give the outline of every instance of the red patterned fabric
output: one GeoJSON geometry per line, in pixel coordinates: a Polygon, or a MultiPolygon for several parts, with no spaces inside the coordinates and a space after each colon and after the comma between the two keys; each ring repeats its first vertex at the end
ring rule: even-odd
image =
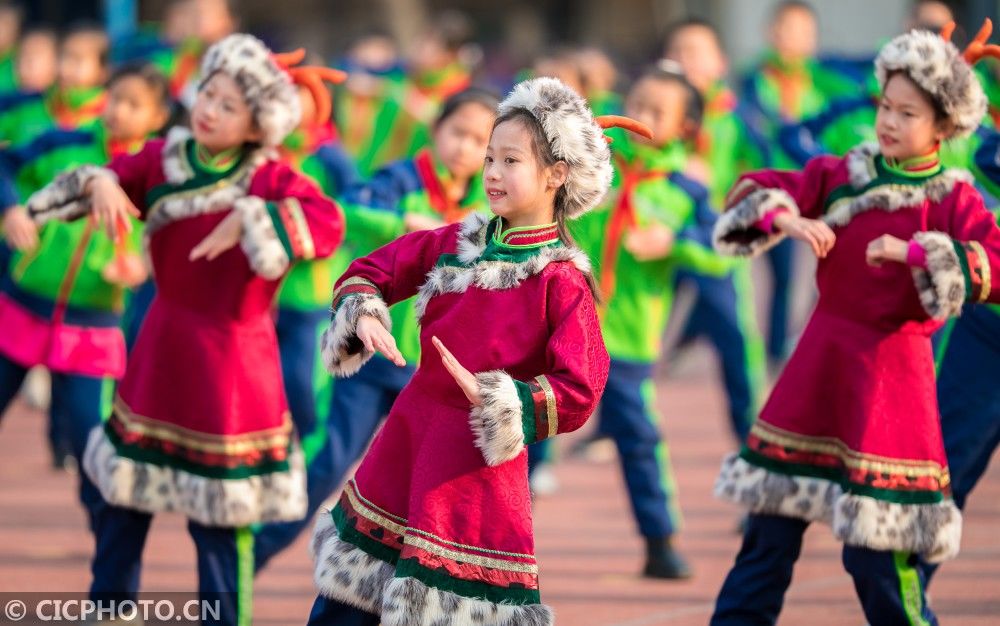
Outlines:
{"type": "MultiPolygon", "coordinates": [[[[231,212],[227,209],[211,213],[182,217],[154,231],[148,246],[158,290],[131,353],[125,375],[118,390],[119,402],[146,423],[162,423],[184,434],[183,441],[201,447],[206,436],[217,438],[218,448],[238,459],[245,447],[240,436],[263,431],[279,431],[287,425],[287,410],[271,308],[280,280],[266,280],[253,272],[239,244],[213,260],[188,261],[189,252],[231,212]]],[[[280,162],[268,161],[256,169],[248,193],[270,202],[297,197],[314,241],[317,256],[329,256],[342,237],[343,221],[335,205],[310,182],[280,162]]],[[[165,182],[162,164],[163,141],[153,141],[135,155],[116,158],[109,166],[119,177],[120,184],[145,217],[147,191],[165,182]]],[[[225,459],[212,458],[213,464],[226,465],[225,459]]],[[[281,447],[265,441],[262,449],[281,447]]]]}
{"type": "MultiPolygon", "coordinates": [[[[404,523],[407,544],[399,558],[412,559],[429,568],[444,567],[450,577],[501,586],[520,585],[537,590],[537,573],[524,573],[525,564],[535,565],[526,453],[498,466],[487,466],[470,427],[471,405],[444,366],[430,339],[436,335],[465,367],[474,373],[502,369],[517,381],[532,381],[536,411],[546,411],[545,392],[536,377],[544,375],[556,401],[559,433],[576,430],[587,420],[595,408],[606,381],[609,361],[601,336],[594,301],[583,274],[570,262],[554,262],[511,289],[493,290],[473,286],[461,293],[446,293],[430,298],[422,319],[421,337],[422,359],[414,377],[395,402],[386,423],[355,474],[355,489],[370,503],[404,523]],[[475,567],[441,562],[429,543],[450,546],[506,563],[505,567],[475,567]]],[[[361,277],[376,285],[389,305],[413,296],[442,254],[456,254],[460,223],[439,229],[407,235],[353,263],[340,282],[361,277]]]]}

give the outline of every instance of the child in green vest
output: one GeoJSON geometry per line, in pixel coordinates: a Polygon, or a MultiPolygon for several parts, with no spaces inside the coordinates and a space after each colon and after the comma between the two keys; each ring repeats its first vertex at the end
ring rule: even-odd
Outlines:
{"type": "MultiPolygon", "coordinates": [[[[30,367],[44,365],[52,374],[52,421],[65,423],[74,457],[82,459],[88,433],[107,415],[113,381],[125,372],[125,343],[119,326],[126,290],[145,280],[146,272],[140,253],[139,228],[116,243],[87,219],[69,223],[52,221],[38,229],[19,203],[67,169],[89,164],[104,164],[115,155],[134,152],[165,123],[170,109],[166,78],[149,66],[125,66],[110,81],[108,102],[100,121],[89,130],[52,130],[7,155],[3,231],[14,252],[8,270],[0,281],[0,355],[0,407],[7,407],[30,367]]],[[[90,480],[80,471],[80,498],[91,515],[101,499],[90,480]]]]}
{"type": "Polygon", "coordinates": [[[634,140],[622,134],[615,134],[612,150],[616,173],[612,188],[613,203],[587,214],[574,223],[573,235],[593,263],[602,300],[599,311],[604,340],[612,360],[609,377],[599,411],[599,432],[611,437],[617,445],[634,515],[646,544],[645,577],[674,579],[690,577],[690,568],[672,542],[680,526],[668,449],[659,431],[652,369],[661,352],[661,339],[672,305],[676,272],[681,268],[722,276],[732,265],[712,252],[709,241],[714,215],[708,205],[708,191],[684,173],[688,155],[685,141],[696,133],[701,116],[701,97],[681,74],[658,68],[648,70],[634,85],[625,99],[625,114],[651,127],[654,139],[648,141],[634,140]]]}

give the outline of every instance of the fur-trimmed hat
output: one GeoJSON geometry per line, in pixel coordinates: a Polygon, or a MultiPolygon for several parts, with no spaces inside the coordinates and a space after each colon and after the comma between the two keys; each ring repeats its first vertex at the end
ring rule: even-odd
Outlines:
{"type": "MultiPolygon", "coordinates": [[[[987,111],[987,99],[970,63],[979,57],[971,57],[968,49],[964,55],[950,40],[953,24],[939,35],[928,31],[914,30],[909,33],[898,36],[883,47],[875,61],[876,78],[883,92],[889,75],[900,70],[930,95],[941,107],[955,128],[952,136],[967,137],[977,128],[987,111]]],[[[977,40],[986,38],[981,31],[977,40]]]]}
{"type": "Polygon", "coordinates": [[[501,117],[518,109],[524,109],[539,121],[556,159],[566,162],[569,170],[566,181],[564,209],[568,218],[576,218],[595,207],[606,195],[612,179],[611,155],[602,129],[584,100],[559,80],[552,78],[536,78],[519,83],[499,106],[498,113],[501,117]]]}
{"type": "Polygon", "coordinates": [[[202,85],[216,72],[224,72],[236,81],[252,111],[256,124],[262,132],[262,145],[267,146],[277,146],[298,126],[301,116],[301,106],[297,90],[287,71],[283,69],[267,46],[257,38],[247,34],[234,34],[226,37],[210,47],[203,58],[201,67],[202,85]]]}

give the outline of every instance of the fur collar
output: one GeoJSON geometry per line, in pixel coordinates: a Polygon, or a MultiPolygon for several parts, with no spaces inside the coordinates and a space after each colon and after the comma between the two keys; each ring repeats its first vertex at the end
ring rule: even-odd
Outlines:
{"type": "MultiPolygon", "coordinates": [[[[955,169],[947,169],[925,180],[923,184],[915,185],[891,184],[893,183],[878,184],[857,196],[846,197],[831,204],[822,219],[831,226],[843,226],[850,222],[855,216],[867,210],[878,209],[891,212],[907,207],[917,206],[928,200],[935,203],[940,202],[949,195],[958,183],[972,183],[972,176],[967,171],[955,169]]],[[[871,184],[877,177],[875,159],[879,154],[878,144],[864,144],[850,151],[845,158],[851,186],[859,190],[871,184]]]]}
{"type": "Polygon", "coordinates": [[[591,269],[589,258],[578,248],[560,245],[544,246],[537,253],[522,261],[489,260],[481,258],[486,250],[490,218],[475,212],[462,221],[458,232],[457,255],[462,266],[441,265],[434,267],[427,275],[427,279],[419,289],[415,306],[418,320],[421,318],[430,299],[443,293],[462,293],[473,286],[489,290],[504,290],[516,288],[526,279],[542,272],[551,262],[570,262],[586,275],[591,269]]]}

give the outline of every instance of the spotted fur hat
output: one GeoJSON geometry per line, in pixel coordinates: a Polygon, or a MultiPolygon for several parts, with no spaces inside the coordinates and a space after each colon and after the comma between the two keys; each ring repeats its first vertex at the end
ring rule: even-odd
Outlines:
{"type": "Polygon", "coordinates": [[[566,162],[570,169],[565,184],[565,201],[563,209],[570,220],[579,217],[599,204],[609,189],[612,178],[611,154],[603,130],[612,126],[621,127],[646,136],[651,136],[649,129],[634,121],[620,116],[605,116],[595,117],[583,98],[558,79],[544,77],[527,80],[518,84],[499,106],[498,115],[502,116],[523,108],[539,121],[556,159],[566,162]]]}
{"type": "Polygon", "coordinates": [[[894,72],[901,71],[928,93],[941,107],[954,125],[953,136],[966,137],[977,128],[987,111],[987,100],[979,81],[972,69],[974,63],[985,56],[997,56],[1000,48],[985,44],[992,30],[992,23],[987,19],[978,35],[963,53],[951,41],[955,23],[948,24],[939,35],[928,31],[914,30],[909,33],[898,36],[883,47],[875,61],[875,69],[880,88],[884,90],[889,75],[894,72]]]}
{"type": "Polygon", "coordinates": [[[201,85],[217,72],[224,72],[235,80],[251,108],[256,122],[263,135],[262,144],[266,146],[277,146],[298,126],[301,115],[301,107],[298,94],[291,77],[264,43],[252,35],[244,34],[233,34],[219,41],[208,49],[202,61],[201,74],[204,78],[201,85]]]}

